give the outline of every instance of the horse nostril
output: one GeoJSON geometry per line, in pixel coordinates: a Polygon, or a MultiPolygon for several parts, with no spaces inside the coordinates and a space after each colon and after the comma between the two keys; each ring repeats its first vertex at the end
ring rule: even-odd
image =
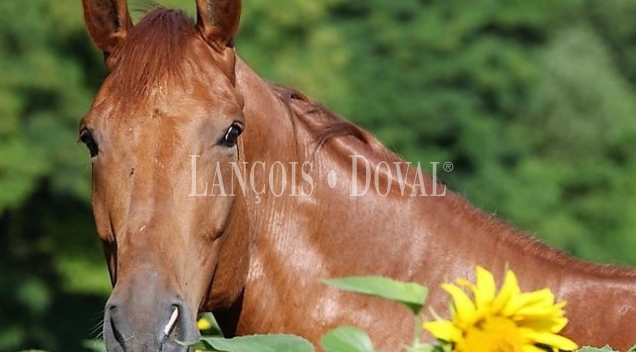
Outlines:
{"type": "Polygon", "coordinates": [[[114,304],[108,303],[107,303],[105,307],[104,314],[104,322],[114,326],[116,321],[118,320],[118,306],[114,304]]]}
{"type": "Polygon", "coordinates": [[[106,339],[111,338],[118,342],[120,345],[124,345],[126,339],[122,335],[120,329],[123,327],[119,326],[122,324],[120,317],[120,310],[118,305],[110,303],[108,303],[105,308],[104,327],[104,335],[106,339]]]}
{"type": "Polygon", "coordinates": [[[168,337],[173,329],[179,315],[179,310],[178,306],[174,305],[173,310],[168,322],[164,328],[163,331],[165,337],[168,337]]]}
{"type": "Polygon", "coordinates": [[[160,326],[161,326],[159,339],[160,343],[177,344],[179,343],[176,341],[191,341],[197,338],[198,332],[195,325],[195,322],[191,322],[189,318],[190,317],[189,310],[181,303],[176,303],[171,305],[166,309],[163,322],[160,326]]]}

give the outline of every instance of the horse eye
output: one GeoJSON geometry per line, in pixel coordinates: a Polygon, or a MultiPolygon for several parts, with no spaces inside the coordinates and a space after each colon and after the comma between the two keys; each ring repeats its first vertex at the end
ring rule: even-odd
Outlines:
{"type": "Polygon", "coordinates": [[[228,128],[225,134],[218,143],[220,145],[229,148],[236,146],[237,140],[243,131],[241,126],[235,122],[228,128]]]}
{"type": "Polygon", "coordinates": [[[86,146],[89,150],[91,158],[93,158],[97,156],[99,151],[97,143],[96,143],[92,134],[90,130],[86,128],[83,128],[80,132],[79,140],[84,144],[86,145],[86,146]]]}

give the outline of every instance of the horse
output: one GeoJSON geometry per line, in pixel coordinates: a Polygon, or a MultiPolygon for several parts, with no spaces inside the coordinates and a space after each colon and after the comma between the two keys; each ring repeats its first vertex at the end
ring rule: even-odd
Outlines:
{"type": "Polygon", "coordinates": [[[394,155],[369,133],[329,111],[300,92],[273,84],[260,77],[236,54],[234,40],[241,13],[240,0],[196,0],[196,20],[180,11],[157,6],[134,25],[125,0],[83,0],[85,23],[90,37],[104,55],[107,74],[79,128],[79,138],[90,151],[92,170],[92,204],[97,232],[102,243],[113,289],[105,307],[103,334],[108,351],[187,351],[178,341],[197,340],[196,315],[203,311],[213,311],[225,336],[282,332],[296,334],[315,344],[326,331],[343,324],[365,328],[378,348],[395,349],[408,340],[413,328],[410,312],[394,303],[343,292],[322,283],[321,279],[358,275],[378,275],[426,284],[431,290],[426,304],[442,313],[450,300],[439,284],[460,277],[473,278],[476,264],[485,267],[501,281],[505,267],[514,270],[524,291],[549,287],[559,300],[566,300],[569,323],[563,334],[583,345],[609,345],[624,349],[636,341],[636,270],[593,264],[571,258],[475,207],[437,181],[434,176],[394,155]]]}

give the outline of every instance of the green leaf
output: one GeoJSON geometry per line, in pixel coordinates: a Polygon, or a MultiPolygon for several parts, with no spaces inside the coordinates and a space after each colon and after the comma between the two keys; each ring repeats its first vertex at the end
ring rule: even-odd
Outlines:
{"type": "Polygon", "coordinates": [[[618,352],[613,349],[609,346],[607,345],[602,348],[598,348],[587,346],[585,346],[579,349],[578,352],[618,352]]]}
{"type": "Polygon", "coordinates": [[[416,315],[421,310],[429,290],[425,287],[416,283],[409,283],[397,281],[389,278],[378,276],[365,276],[363,277],[350,277],[335,279],[326,279],[322,281],[335,287],[351,292],[363,294],[388,299],[404,305],[416,315]]]}
{"type": "Polygon", "coordinates": [[[374,352],[372,342],[366,332],[356,327],[347,326],[343,326],[330,331],[321,338],[320,343],[321,347],[327,352],[374,352]]]}
{"type": "Polygon", "coordinates": [[[82,344],[85,348],[93,352],[107,352],[105,344],[103,340],[84,340],[82,344]]]}
{"type": "Polygon", "coordinates": [[[267,335],[249,335],[227,339],[222,337],[202,337],[199,341],[188,344],[198,350],[205,351],[242,352],[314,352],[314,346],[306,340],[300,337],[294,335],[278,334],[271,334],[267,335]]]}
{"type": "Polygon", "coordinates": [[[448,352],[452,351],[451,345],[450,344],[446,345],[434,344],[419,344],[417,345],[412,347],[408,347],[406,348],[406,352],[448,352]]]}

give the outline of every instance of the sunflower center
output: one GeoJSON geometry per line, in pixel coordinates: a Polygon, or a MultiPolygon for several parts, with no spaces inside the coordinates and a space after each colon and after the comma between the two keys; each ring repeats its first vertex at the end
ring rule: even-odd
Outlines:
{"type": "Polygon", "coordinates": [[[457,342],[454,351],[461,352],[522,352],[522,343],[517,326],[512,320],[503,317],[495,316],[486,316],[483,320],[471,326],[464,331],[464,338],[457,342]]]}

